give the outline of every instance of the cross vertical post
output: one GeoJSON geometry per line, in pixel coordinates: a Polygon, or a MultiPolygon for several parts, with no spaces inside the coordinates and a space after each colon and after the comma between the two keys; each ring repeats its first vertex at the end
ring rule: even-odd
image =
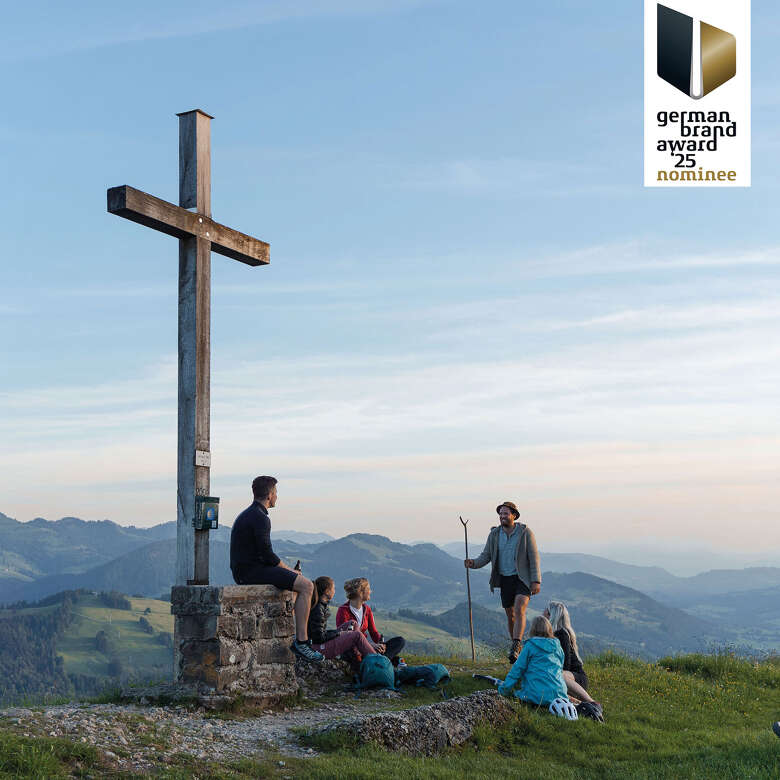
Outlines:
{"type": "MultiPolygon", "coordinates": [[[[209,584],[209,531],[192,529],[196,495],[208,496],[210,491],[210,295],[211,243],[207,234],[179,238],[178,376],[177,537],[177,584],[209,584]]],[[[179,114],[179,205],[207,218],[211,217],[210,127],[211,116],[196,110],[179,114]]]]}
{"type": "Polygon", "coordinates": [[[267,265],[270,261],[268,243],[214,221],[211,216],[210,137],[211,116],[200,110],[179,113],[179,206],[126,185],[109,188],[107,192],[107,211],[179,239],[177,503],[177,558],[175,576],[175,585],[209,585],[209,530],[195,530],[196,496],[210,496],[210,256],[214,252],[253,267],[267,265]]]}

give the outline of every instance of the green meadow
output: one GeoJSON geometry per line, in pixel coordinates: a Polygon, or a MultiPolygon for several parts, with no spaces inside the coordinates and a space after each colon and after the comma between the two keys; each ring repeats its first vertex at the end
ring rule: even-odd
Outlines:
{"type": "MultiPolygon", "coordinates": [[[[312,779],[403,778],[410,780],[433,778],[526,778],[530,780],[654,778],[663,779],[776,778],[780,776],[780,741],[771,731],[771,723],[780,717],[780,663],[777,658],[756,664],[726,654],[680,656],[649,664],[608,653],[588,661],[593,693],[604,705],[606,725],[584,720],[573,723],[551,717],[547,712],[515,703],[516,717],[500,729],[483,724],[469,742],[431,758],[414,758],[388,752],[371,745],[357,747],[332,738],[327,741],[302,734],[302,739],[323,752],[313,758],[295,759],[272,753],[228,765],[203,764],[182,756],[176,763],[159,766],[155,775],[164,778],[212,778],[303,777],[312,779]]],[[[27,739],[0,730],[0,777],[132,776],[113,774],[98,752],[60,740],[27,739]]],[[[474,667],[456,659],[449,662],[453,676],[449,695],[465,695],[486,685],[470,678],[473,669],[503,676],[507,665],[479,663],[474,667]]],[[[440,693],[413,688],[393,707],[409,707],[441,700],[440,693]]]]}
{"type": "Polygon", "coordinates": [[[173,633],[173,618],[170,612],[170,603],[152,599],[127,597],[133,606],[131,610],[113,609],[102,606],[96,596],[82,596],[74,606],[74,619],[57,644],[57,654],[63,657],[66,672],[109,678],[108,665],[111,657],[116,657],[121,661],[125,675],[130,677],[150,679],[169,678],[171,674],[172,652],[169,647],[156,640],[156,633],[173,633]],[[107,635],[111,652],[104,654],[96,651],[95,636],[101,629],[107,635]],[[153,627],[155,634],[146,633],[140,622],[142,617],[153,627]]]}

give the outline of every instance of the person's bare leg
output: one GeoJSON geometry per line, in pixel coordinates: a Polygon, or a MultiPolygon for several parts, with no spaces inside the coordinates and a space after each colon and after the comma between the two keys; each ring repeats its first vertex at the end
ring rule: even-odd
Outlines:
{"type": "MultiPolygon", "coordinates": [[[[515,617],[513,630],[510,634],[513,640],[521,640],[525,632],[526,618],[526,611],[529,600],[529,597],[524,595],[517,595],[515,599],[513,612],[515,617]]],[[[512,630],[510,626],[510,631],[512,630]]]]}
{"type": "Polygon", "coordinates": [[[509,607],[505,609],[507,617],[509,635],[510,639],[513,638],[514,614],[514,607],[509,607]]]}
{"type": "Polygon", "coordinates": [[[567,686],[567,692],[571,694],[582,701],[593,702],[594,700],[582,686],[581,686],[575,681],[573,673],[569,671],[563,671],[563,676],[567,686]]]}
{"type": "Polygon", "coordinates": [[[311,581],[299,574],[296,578],[293,584],[293,591],[297,594],[295,599],[294,610],[296,629],[296,639],[300,642],[304,642],[308,640],[307,626],[309,615],[313,590],[313,584],[311,581]]]}

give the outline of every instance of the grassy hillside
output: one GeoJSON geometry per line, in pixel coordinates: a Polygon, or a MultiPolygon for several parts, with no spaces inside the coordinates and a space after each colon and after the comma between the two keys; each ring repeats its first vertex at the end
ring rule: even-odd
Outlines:
{"type": "Polygon", "coordinates": [[[108,680],[113,676],[109,673],[109,663],[114,658],[118,658],[122,667],[122,676],[137,679],[152,679],[169,678],[172,673],[172,648],[158,639],[158,634],[173,634],[173,617],[170,613],[170,603],[149,599],[130,598],[131,610],[112,609],[102,606],[96,596],[85,596],[75,606],[73,620],[57,644],[57,653],[62,656],[66,673],[90,675],[108,680]],[[109,652],[101,652],[96,649],[96,634],[103,630],[107,636],[109,652]],[[152,627],[155,633],[149,633],[142,628],[139,618],[144,618],[152,627]]]}
{"type": "MultiPolygon", "coordinates": [[[[603,704],[607,723],[602,726],[586,720],[571,723],[554,718],[545,711],[517,704],[517,719],[499,730],[485,724],[467,744],[434,758],[415,759],[367,747],[357,748],[330,743],[329,754],[295,766],[309,778],[459,778],[470,777],[525,778],[529,780],[657,778],[710,780],[714,778],[777,778],[780,743],[769,728],[779,715],[780,665],[777,661],[756,665],[726,655],[667,658],[657,664],[648,664],[607,653],[588,664],[594,696],[603,704]]],[[[462,668],[455,673],[452,694],[465,694],[483,686],[470,679],[470,669],[462,668]]],[[[480,665],[480,670],[504,676],[506,665],[490,668],[480,665]]]]}
{"type": "MultiPolygon", "coordinates": [[[[777,779],[780,742],[769,727],[779,716],[780,664],[775,661],[756,665],[728,656],[684,656],[648,664],[609,654],[590,661],[588,668],[594,694],[605,708],[605,726],[585,720],[572,723],[554,718],[544,710],[515,704],[515,717],[504,727],[481,726],[471,740],[432,758],[412,758],[370,746],[356,747],[333,740],[309,739],[323,754],[307,758],[281,757],[271,749],[238,762],[216,764],[183,756],[153,768],[153,776],[172,779],[196,776],[205,780],[246,780],[259,777],[362,780],[479,778],[533,780],[648,780],[711,780],[715,778],[777,779]]],[[[64,739],[26,738],[0,725],[0,777],[30,777],[109,776],[111,764],[96,749],[64,739]]],[[[486,685],[471,678],[472,669],[503,676],[506,666],[481,663],[474,667],[449,663],[453,678],[449,693],[463,696],[486,685]]],[[[409,707],[442,700],[439,693],[413,688],[401,700],[386,703],[389,708],[409,707]]]]}
{"type": "Polygon", "coordinates": [[[173,621],[169,603],[150,599],[115,599],[130,604],[130,609],[110,608],[101,602],[101,597],[88,592],[69,592],[48,598],[41,604],[19,609],[0,610],[0,659],[4,674],[0,679],[0,703],[8,704],[19,700],[42,701],[54,697],[95,694],[121,680],[148,680],[171,678],[173,621]]]}

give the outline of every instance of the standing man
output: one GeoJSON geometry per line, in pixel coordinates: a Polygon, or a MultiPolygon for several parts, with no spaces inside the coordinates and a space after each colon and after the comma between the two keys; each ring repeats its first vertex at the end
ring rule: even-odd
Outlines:
{"type": "Polygon", "coordinates": [[[519,511],[514,503],[507,501],[496,507],[501,525],[491,528],[485,547],[477,559],[467,559],[463,562],[467,568],[480,568],[491,562],[490,588],[492,593],[495,587],[500,587],[502,604],[507,615],[509,634],[512,641],[512,647],[508,657],[511,664],[516,661],[522,649],[522,642],[526,621],[526,611],[530,596],[539,594],[541,586],[541,571],[539,555],[534,534],[525,524],[515,522],[519,517],[519,511]]]}
{"type": "Polygon", "coordinates": [[[271,526],[268,510],[277,504],[277,479],[270,476],[257,476],[252,483],[254,502],[237,517],[231,532],[230,551],[230,566],[235,582],[240,585],[257,584],[273,585],[282,590],[290,590],[296,593],[294,609],[296,629],[296,638],[292,646],[293,651],[307,660],[321,662],[325,657],[313,649],[307,635],[307,626],[313,591],[313,583],[298,572],[285,565],[273,551],[270,536],[271,526]]]}

